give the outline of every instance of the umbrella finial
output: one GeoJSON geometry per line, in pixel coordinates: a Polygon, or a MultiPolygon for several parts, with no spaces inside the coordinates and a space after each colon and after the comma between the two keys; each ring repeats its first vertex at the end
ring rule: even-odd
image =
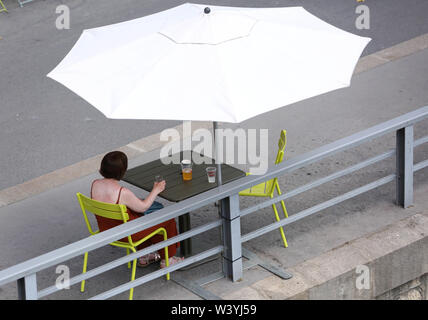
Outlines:
{"type": "Polygon", "coordinates": [[[208,7],[205,7],[204,12],[205,14],[209,14],[211,11],[212,10],[208,7]]]}

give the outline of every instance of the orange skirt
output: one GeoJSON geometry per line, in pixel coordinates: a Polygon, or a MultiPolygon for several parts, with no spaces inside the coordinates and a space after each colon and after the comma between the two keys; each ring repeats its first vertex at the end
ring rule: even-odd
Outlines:
{"type": "MultiPolygon", "coordinates": [[[[171,219],[134,234],[131,237],[133,242],[136,242],[142,239],[161,227],[166,229],[168,238],[175,237],[178,233],[176,224],[175,219],[171,219]]],[[[123,221],[116,220],[98,216],[96,215],[98,225],[100,232],[101,232],[120,225],[123,224],[123,221]]],[[[149,246],[156,243],[160,242],[164,240],[163,234],[157,234],[144,242],[137,247],[137,250],[140,250],[149,246]]],[[[180,245],[179,242],[168,246],[168,253],[169,257],[176,255],[176,252],[180,245]]],[[[128,208],[127,210],[129,217],[129,221],[142,217],[128,208]]],[[[158,251],[163,260],[165,257],[163,248],[158,251]]],[[[124,238],[119,240],[119,241],[128,243],[128,237],[124,238]]]]}

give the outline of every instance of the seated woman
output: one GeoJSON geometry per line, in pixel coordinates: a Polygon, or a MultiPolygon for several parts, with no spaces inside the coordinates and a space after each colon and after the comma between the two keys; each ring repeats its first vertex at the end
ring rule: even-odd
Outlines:
{"type": "MultiPolygon", "coordinates": [[[[120,186],[119,182],[123,177],[127,169],[128,161],[127,157],[122,151],[114,151],[105,155],[102,160],[99,172],[105,178],[94,180],[91,187],[91,198],[98,201],[126,205],[130,221],[141,216],[163,208],[163,205],[155,201],[156,196],[165,189],[165,181],[155,182],[152,190],[144,200],[139,199],[133,192],[124,187],[120,186]]],[[[168,239],[178,234],[175,219],[169,220],[132,235],[132,240],[137,241],[148,235],[160,227],[166,228],[168,239]]],[[[165,267],[165,261],[164,250],[162,249],[157,252],[151,253],[139,258],[138,265],[143,267],[162,259],[161,264],[161,268],[165,267]]],[[[107,218],[96,216],[100,232],[119,225],[124,222],[107,218]]],[[[179,243],[168,246],[169,266],[181,261],[184,259],[175,256],[179,243]]],[[[163,241],[163,236],[158,234],[138,246],[137,249],[139,250],[157,242],[163,241]]],[[[119,241],[128,242],[127,237],[119,241]]]]}

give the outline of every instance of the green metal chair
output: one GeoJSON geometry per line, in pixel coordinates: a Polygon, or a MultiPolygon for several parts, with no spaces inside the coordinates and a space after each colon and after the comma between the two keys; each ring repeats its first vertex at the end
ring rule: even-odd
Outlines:
{"type": "MultiPolygon", "coordinates": [[[[239,193],[240,196],[267,197],[274,198],[275,188],[280,196],[281,193],[277,178],[275,178],[244,190],[239,193]]],[[[281,163],[283,159],[286,143],[286,130],[282,130],[280,136],[278,144],[279,149],[276,157],[275,164],[281,163]]],[[[280,231],[283,242],[285,247],[289,247],[288,246],[285,235],[282,227],[280,227],[280,231]]],[[[284,215],[287,219],[288,214],[283,200],[280,200],[284,215]]],[[[277,221],[280,221],[279,215],[275,204],[272,205],[275,215],[277,221]]]]}
{"type": "MultiPolygon", "coordinates": [[[[121,204],[113,204],[97,201],[87,197],[80,193],[77,193],[77,197],[79,201],[86,224],[90,234],[93,235],[99,233],[99,230],[94,231],[92,228],[87,216],[86,211],[88,211],[96,215],[106,218],[123,221],[125,224],[129,219],[126,206],[121,204]]],[[[113,241],[110,245],[127,249],[127,255],[129,254],[131,249],[135,254],[137,246],[146,241],[155,235],[160,233],[164,235],[164,240],[167,240],[167,231],[163,228],[159,228],[142,239],[135,242],[133,241],[131,236],[128,236],[128,242],[118,241],[113,241]]],[[[137,258],[133,262],[132,268],[131,281],[135,281],[137,258]]],[[[88,257],[88,251],[84,255],[83,273],[86,273],[88,257]]],[[[164,247],[166,266],[169,266],[168,247],[164,247]]],[[[130,288],[130,293],[129,300],[133,300],[133,292],[134,288],[130,288]]],[[[81,292],[84,292],[85,280],[81,281],[81,292]]],[[[168,272],[165,278],[170,279],[170,275],[168,272]]],[[[128,262],[128,268],[131,268],[130,262],[128,262]]]]}
{"type": "Polygon", "coordinates": [[[1,0],[0,1],[0,12],[4,12],[2,11],[8,12],[7,8],[5,6],[1,0]]]}

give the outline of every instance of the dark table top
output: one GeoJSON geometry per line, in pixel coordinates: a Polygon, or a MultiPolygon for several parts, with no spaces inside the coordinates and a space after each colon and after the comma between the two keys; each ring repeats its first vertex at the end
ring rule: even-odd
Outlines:
{"type": "MultiPolygon", "coordinates": [[[[201,164],[196,164],[192,161],[193,166],[192,181],[183,181],[181,173],[181,164],[165,164],[159,159],[128,170],[124,176],[123,180],[131,184],[141,188],[149,192],[152,190],[154,181],[156,175],[160,175],[166,180],[166,189],[158,195],[169,201],[178,202],[194,196],[211,189],[217,187],[217,178],[215,183],[208,183],[207,175],[205,169],[210,166],[216,166],[211,158],[198,155],[197,156],[205,161],[201,164]]],[[[246,175],[243,171],[222,163],[222,177],[223,185],[246,175]]],[[[180,162],[183,158],[183,152],[180,152],[180,162]]],[[[194,154],[192,151],[192,159],[194,159],[194,154]]]]}

